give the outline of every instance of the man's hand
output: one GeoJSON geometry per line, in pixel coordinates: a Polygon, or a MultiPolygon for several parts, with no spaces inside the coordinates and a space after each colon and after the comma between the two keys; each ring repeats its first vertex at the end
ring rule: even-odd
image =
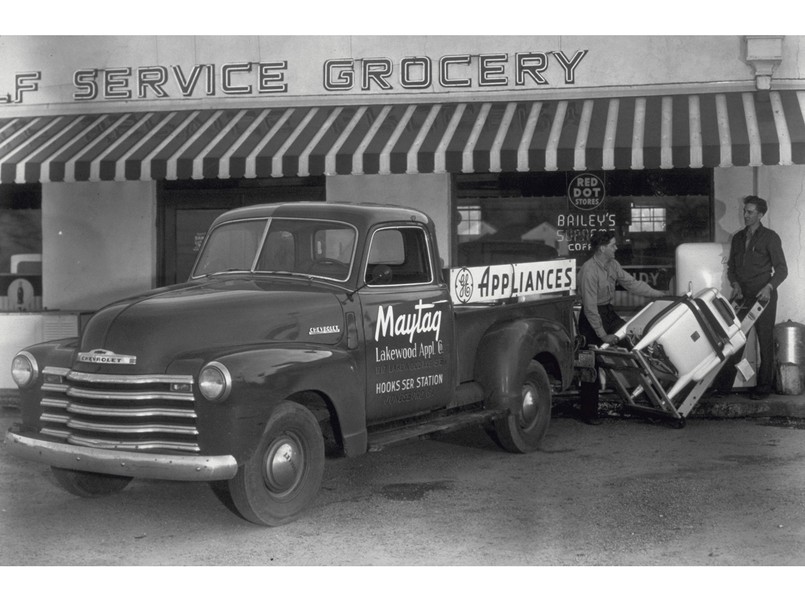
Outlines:
{"type": "Polygon", "coordinates": [[[759,291],[757,295],[757,299],[764,303],[768,302],[771,298],[772,291],[772,287],[769,283],[759,291]]]}
{"type": "Polygon", "coordinates": [[[733,283],[732,288],[732,295],[731,297],[732,301],[737,302],[742,301],[743,297],[742,291],[740,285],[737,283],[733,283]]]}
{"type": "Polygon", "coordinates": [[[616,344],[619,340],[618,336],[615,334],[606,334],[602,340],[604,342],[611,345],[616,344]]]}

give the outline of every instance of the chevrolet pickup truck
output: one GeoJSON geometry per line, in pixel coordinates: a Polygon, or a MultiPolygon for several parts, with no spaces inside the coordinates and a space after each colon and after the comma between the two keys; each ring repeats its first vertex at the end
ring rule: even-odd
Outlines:
{"type": "Polygon", "coordinates": [[[4,438],[9,452],[50,466],[59,484],[76,496],[95,497],[119,492],[134,478],[208,482],[222,502],[249,522],[273,527],[296,519],[317,495],[327,457],[360,455],[398,441],[474,423],[482,424],[505,451],[524,453],[537,450],[551,420],[552,392],[566,389],[572,382],[575,340],[574,314],[575,265],[573,259],[442,271],[432,220],[422,212],[402,207],[321,203],[268,204],[237,209],[217,217],[205,238],[188,281],[110,304],[90,317],[80,337],[39,344],[20,351],[12,361],[12,374],[19,388],[21,417],[4,438]]]}

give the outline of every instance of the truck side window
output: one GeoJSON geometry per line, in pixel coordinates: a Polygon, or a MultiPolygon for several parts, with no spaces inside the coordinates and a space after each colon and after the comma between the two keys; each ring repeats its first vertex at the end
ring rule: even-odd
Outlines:
{"type": "Polygon", "coordinates": [[[379,230],[372,237],[367,266],[366,280],[369,285],[396,285],[429,283],[432,279],[427,242],[424,230],[414,227],[404,227],[379,230]],[[373,270],[379,265],[387,266],[391,271],[391,278],[385,277],[379,282],[372,282],[373,270]]]}

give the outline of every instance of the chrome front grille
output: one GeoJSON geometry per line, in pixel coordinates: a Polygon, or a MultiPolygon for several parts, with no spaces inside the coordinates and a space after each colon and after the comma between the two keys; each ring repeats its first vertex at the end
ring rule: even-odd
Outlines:
{"type": "Polygon", "coordinates": [[[109,449],[199,452],[192,376],[174,375],[115,375],[82,373],[62,368],[48,367],[43,370],[41,432],[75,445],[109,449]]]}

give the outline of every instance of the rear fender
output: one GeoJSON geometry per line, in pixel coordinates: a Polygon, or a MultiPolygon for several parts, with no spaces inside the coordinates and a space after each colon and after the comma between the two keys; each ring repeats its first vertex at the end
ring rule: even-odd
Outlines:
{"type": "Polygon", "coordinates": [[[486,408],[508,410],[521,399],[521,388],[529,363],[535,359],[541,362],[550,375],[557,376],[564,386],[572,376],[573,345],[567,330],[559,323],[545,319],[520,319],[498,323],[489,329],[480,342],[475,363],[475,379],[484,387],[484,400],[486,408]]]}

